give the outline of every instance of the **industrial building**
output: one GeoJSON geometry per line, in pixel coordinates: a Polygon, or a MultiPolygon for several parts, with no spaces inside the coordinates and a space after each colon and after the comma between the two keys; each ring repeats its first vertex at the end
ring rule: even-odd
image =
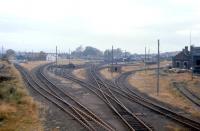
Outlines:
{"type": "Polygon", "coordinates": [[[193,67],[193,72],[196,73],[200,73],[200,47],[197,47],[191,46],[189,51],[188,46],[184,46],[186,47],[180,52],[172,58],[172,64],[173,68],[188,69],[192,69],[193,67]]]}

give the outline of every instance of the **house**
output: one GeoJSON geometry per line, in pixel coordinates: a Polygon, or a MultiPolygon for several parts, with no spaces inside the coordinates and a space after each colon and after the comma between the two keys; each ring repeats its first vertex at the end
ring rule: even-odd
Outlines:
{"type": "Polygon", "coordinates": [[[193,67],[192,65],[193,69],[194,74],[195,73],[199,73],[200,75],[200,47],[195,47],[191,46],[191,55],[192,63],[193,67]]]}
{"type": "Polygon", "coordinates": [[[192,68],[191,67],[191,57],[189,49],[188,51],[188,46],[186,46],[183,50],[173,57],[172,58],[172,64],[173,68],[188,69],[192,68]]]}
{"type": "Polygon", "coordinates": [[[196,73],[200,73],[200,47],[196,47],[192,46],[191,45],[190,50],[189,52],[187,45],[183,50],[176,55],[177,56],[172,57],[172,64],[173,68],[188,69],[189,69],[193,68],[193,72],[196,73]]]}
{"type": "Polygon", "coordinates": [[[55,61],[56,59],[56,54],[54,53],[48,53],[46,57],[46,61],[55,61]]]}

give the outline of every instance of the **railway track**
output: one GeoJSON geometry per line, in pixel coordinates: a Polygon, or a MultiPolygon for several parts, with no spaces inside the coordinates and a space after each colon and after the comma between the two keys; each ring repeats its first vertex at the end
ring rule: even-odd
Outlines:
{"type": "Polygon", "coordinates": [[[0,70],[3,70],[5,66],[4,64],[0,64],[0,70]]]}
{"type": "Polygon", "coordinates": [[[200,107],[200,97],[195,94],[187,88],[185,87],[183,86],[185,85],[181,85],[178,83],[174,83],[175,86],[180,93],[194,104],[200,107]]]}
{"type": "Polygon", "coordinates": [[[128,76],[134,72],[133,71],[127,72],[120,76],[119,78],[115,80],[115,84],[110,84],[111,86],[120,89],[117,91],[119,91],[123,92],[125,97],[139,103],[148,108],[151,109],[151,110],[163,115],[177,122],[178,122],[186,127],[187,127],[193,130],[200,130],[200,122],[195,121],[189,118],[183,116],[165,107],[153,102],[153,101],[147,99],[142,97],[128,87],[127,86],[125,82],[126,82],[127,75],[128,76]]]}
{"type": "MultiPolygon", "coordinates": [[[[102,93],[107,92],[105,93],[109,93],[110,96],[114,99],[117,104],[118,105],[113,104],[113,102],[109,101],[109,99],[105,97],[110,104],[116,109],[115,111],[118,115],[127,125],[129,127],[136,130],[152,130],[152,128],[150,127],[141,120],[128,109],[115,95],[110,89],[107,85],[101,78],[96,75],[95,71],[96,70],[91,68],[90,73],[90,74],[95,82],[98,86],[100,90],[102,90],[102,92],[102,93]],[[104,89],[103,91],[102,88],[104,89]]],[[[95,68],[94,66],[93,68],[95,68]]]]}
{"type": "Polygon", "coordinates": [[[45,86],[46,85],[51,92],[58,96],[61,95],[64,97],[64,96],[68,98],[70,98],[66,100],[72,104],[72,105],[77,107],[78,108],[84,111],[83,113],[87,115],[90,119],[91,120],[106,130],[108,130],[113,131],[114,129],[109,125],[105,122],[99,117],[92,112],[85,106],[83,105],[72,97],[69,93],[65,92],[61,89],[49,79],[47,73],[45,73],[46,71],[46,66],[41,66],[43,67],[40,67],[36,73],[37,78],[39,78],[42,82],[45,86]]]}
{"type": "MultiPolygon", "coordinates": [[[[24,80],[25,80],[27,85],[29,86],[39,94],[55,105],[60,109],[64,111],[64,112],[68,114],[78,122],[84,127],[88,130],[92,131],[96,131],[97,129],[95,126],[100,126],[98,125],[96,123],[94,127],[94,122],[95,122],[94,118],[93,118],[84,112],[83,110],[79,109],[73,105],[69,103],[60,97],[46,89],[36,80],[34,80],[33,76],[32,76],[24,69],[20,66],[19,65],[15,65],[18,70],[19,70],[22,75],[24,80]]],[[[97,130],[112,130],[112,128],[104,127],[97,130]]],[[[102,127],[102,124],[101,126],[102,127]]]]}
{"type": "MultiPolygon", "coordinates": [[[[169,109],[151,101],[147,100],[147,99],[140,96],[132,90],[127,87],[127,85],[124,85],[125,79],[128,75],[132,74],[135,71],[129,71],[131,72],[127,72],[120,76],[115,82],[116,83],[108,82],[107,80],[106,84],[110,86],[110,90],[111,90],[116,93],[131,101],[135,102],[155,112],[173,120],[188,128],[192,130],[200,130],[200,123],[198,122],[183,116],[169,109]]],[[[95,86],[80,80],[76,78],[74,78],[68,75],[64,75],[64,77],[73,81],[79,83],[84,86],[88,85],[94,88],[96,88],[95,86]]],[[[90,88],[88,89],[90,90],[101,97],[101,98],[103,97],[90,88]]],[[[102,85],[103,83],[99,81],[99,84],[102,85]]],[[[102,92],[98,90],[100,89],[96,89],[100,92],[102,92]]],[[[102,77],[99,75],[98,73],[99,77],[102,77]]],[[[59,74],[60,73],[56,74],[59,75],[59,74]]]]}
{"type": "MultiPolygon", "coordinates": [[[[148,131],[153,130],[148,126],[135,115],[120,102],[114,95],[111,91],[109,92],[106,91],[100,87],[100,85],[97,87],[84,82],[70,76],[65,74],[64,77],[68,79],[72,80],[88,88],[100,98],[106,103],[109,107],[124,123],[127,127],[127,129],[134,131],[148,131]]],[[[63,74],[58,72],[57,72],[57,74],[63,74]]],[[[95,81],[97,81],[96,78],[95,81]]]]}

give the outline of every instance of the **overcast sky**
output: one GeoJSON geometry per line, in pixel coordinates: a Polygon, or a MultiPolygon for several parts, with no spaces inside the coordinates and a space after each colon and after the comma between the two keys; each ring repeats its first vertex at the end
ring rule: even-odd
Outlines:
{"type": "Polygon", "coordinates": [[[73,51],[78,45],[87,46],[93,46],[102,50],[109,48],[113,45],[114,47],[118,47],[131,52],[132,53],[143,53],[145,45],[150,48],[151,52],[155,52],[157,47],[157,39],[160,39],[161,47],[161,52],[181,50],[185,45],[189,45],[190,31],[191,31],[192,44],[200,47],[200,0],[0,0],[0,46],[3,45],[6,49],[10,48],[23,51],[38,51],[43,50],[49,52],[53,52],[56,45],[58,45],[59,50],[67,52],[70,47],[73,51]]]}

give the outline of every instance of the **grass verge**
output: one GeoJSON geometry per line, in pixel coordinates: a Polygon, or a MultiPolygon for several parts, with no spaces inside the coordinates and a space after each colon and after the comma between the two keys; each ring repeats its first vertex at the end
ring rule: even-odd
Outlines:
{"type": "Polygon", "coordinates": [[[39,131],[43,130],[41,122],[39,118],[39,113],[38,108],[39,104],[35,102],[31,96],[29,96],[26,89],[20,74],[15,68],[14,66],[5,62],[2,62],[7,66],[3,69],[7,76],[8,75],[12,76],[12,79],[7,80],[3,81],[0,82],[0,130],[3,131],[36,131],[34,130],[39,131]]]}

